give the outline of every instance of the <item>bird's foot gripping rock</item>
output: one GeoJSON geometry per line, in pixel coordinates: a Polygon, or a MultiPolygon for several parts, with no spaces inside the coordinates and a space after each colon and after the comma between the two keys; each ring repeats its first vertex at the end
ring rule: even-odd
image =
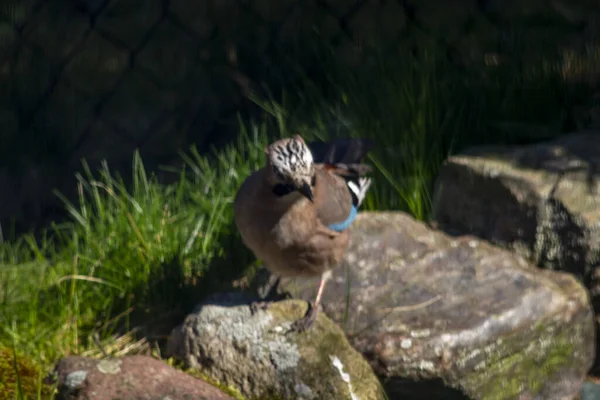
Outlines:
{"type": "Polygon", "coordinates": [[[308,302],[308,308],[306,314],[301,318],[295,321],[291,326],[288,332],[289,333],[295,332],[298,333],[305,331],[311,328],[316,320],[318,312],[318,306],[315,306],[312,302],[308,302]]]}
{"type": "Polygon", "coordinates": [[[259,300],[253,302],[249,305],[252,316],[253,315],[260,311],[267,311],[268,308],[270,303],[269,301],[263,301],[259,300]]]}
{"type": "Polygon", "coordinates": [[[287,292],[284,293],[272,293],[268,295],[263,299],[251,302],[249,306],[251,311],[251,314],[254,315],[259,311],[267,311],[271,303],[279,301],[287,300],[293,297],[287,292]]]}

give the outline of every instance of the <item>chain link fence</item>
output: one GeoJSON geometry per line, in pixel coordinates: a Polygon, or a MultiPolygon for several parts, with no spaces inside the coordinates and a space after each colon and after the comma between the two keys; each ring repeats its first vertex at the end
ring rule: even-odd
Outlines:
{"type": "Polygon", "coordinates": [[[159,162],[172,159],[190,143],[207,144],[235,133],[235,112],[248,110],[248,89],[266,84],[275,91],[294,82],[292,67],[309,72],[319,61],[311,47],[316,34],[348,66],[360,64],[365,44],[375,44],[386,51],[411,50],[424,37],[442,44],[449,61],[466,65],[471,61],[519,48],[522,54],[545,43],[556,49],[555,37],[570,45],[593,39],[599,6],[589,1],[564,4],[554,1],[489,1],[325,0],[150,0],[143,2],[131,0],[5,0],[0,6],[0,125],[3,132],[0,147],[0,221],[10,217],[40,219],[55,200],[50,190],[55,187],[67,193],[73,182],[64,178],[80,167],[81,157],[93,164],[105,158],[112,165],[128,165],[134,149],[140,149],[144,159],[159,162]]]}

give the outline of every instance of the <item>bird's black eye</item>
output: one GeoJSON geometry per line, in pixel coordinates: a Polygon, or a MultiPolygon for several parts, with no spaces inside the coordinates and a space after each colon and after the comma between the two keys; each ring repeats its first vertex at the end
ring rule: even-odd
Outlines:
{"type": "Polygon", "coordinates": [[[316,175],[313,175],[311,181],[311,186],[313,186],[314,187],[316,183],[316,175]]]}
{"type": "Polygon", "coordinates": [[[273,192],[277,197],[281,197],[293,192],[296,190],[294,186],[290,184],[275,184],[273,188],[273,192]]]}

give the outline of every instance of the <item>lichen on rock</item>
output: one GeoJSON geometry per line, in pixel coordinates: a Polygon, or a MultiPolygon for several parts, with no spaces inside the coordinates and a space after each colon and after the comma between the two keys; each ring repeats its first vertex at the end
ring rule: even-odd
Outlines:
{"type": "Polygon", "coordinates": [[[290,333],[291,323],[306,313],[307,303],[299,300],[288,300],[272,303],[267,310],[261,310],[252,314],[248,305],[251,299],[240,293],[214,295],[199,307],[197,311],[187,317],[184,323],[174,330],[169,341],[167,352],[191,367],[225,384],[236,388],[249,399],[349,399],[372,400],[384,398],[377,378],[368,363],[349,344],[340,328],[324,315],[320,315],[311,330],[300,333],[290,333]]]}

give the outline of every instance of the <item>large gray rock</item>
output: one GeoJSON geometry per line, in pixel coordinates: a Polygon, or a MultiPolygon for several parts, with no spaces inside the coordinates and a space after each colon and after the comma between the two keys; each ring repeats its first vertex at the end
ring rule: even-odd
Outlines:
{"type": "Polygon", "coordinates": [[[238,390],[248,399],[287,399],[310,400],[344,399],[377,400],[384,398],[379,382],[366,360],[351,347],[338,326],[321,314],[310,331],[300,334],[289,332],[291,323],[306,313],[306,303],[299,300],[286,300],[272,304],[267,311],[261,309],[252,315],[249,306],[250,298],[240,293],[215,295],[199,306],[196,312],[189,315],[181,326],[174,330],[168,342],[167,353],[184,362],[187,366],[198,370],[209,377],[238,390]]]}
{"type": "Polygon", "coordinates": [[[554,141],[529,146],[476,148],[462,154],[449,158],[441,170],[435,186],[433,215],[438,227],[455,234],[472,234],[504,247],[514,250],[538,266],[567,271],[576,275],[590,291],[596,311],[600,310],[600,190],[598,183],[600,168],[600,133],[587,132],[566,136],[554,141]]]}
{"type": "MultiPolygon", "coordinates": [[[[344,328],[351,344],[368,358],[376,373],[383,378],[390,399],[552,399],[569,398],[577,393],[593,361],[595,349],[593,315],[586,290],[569,274],[537,269],[513,253],[468,236],[456,239],[431,229],[402,213],[361,213],[352,229],[350,246],[342,266],[336,269],[324,292],[323,309],[328,316],[344,328]]],[[[313,299],[318,285],[317,280],[284,280],[283,288],[305,299],[313,299]]]]}
{"type": "Polygon", "coordinates": [[[439,226],[458,233],[475,234],[495,243],[511,247],[531,259],[553,268],[570,269],[574,272],[585,273],[584,265],[597,263],[600,240],[595,234],[600,224],[600,189],[597,184],[600,170],[600,133],[582,133],[561,138],[551,142],[527,146],[474,148],[460,155],[450,157],[441,170],[435,186],[434,217],[439,226]]]}
{"type": "Polygon", "coordinates": [[[145,356],[132,356],[116,359],[99,360],[83,357],[72,356],[64,358],[57,363],[54,372],[59,392],[56,399],[69,400],[113,400],[117,399],[136,400],[184,400],[193,399],[228,400],[233,398],[205,382],[188,375],[159,360],[145,356]]]}

